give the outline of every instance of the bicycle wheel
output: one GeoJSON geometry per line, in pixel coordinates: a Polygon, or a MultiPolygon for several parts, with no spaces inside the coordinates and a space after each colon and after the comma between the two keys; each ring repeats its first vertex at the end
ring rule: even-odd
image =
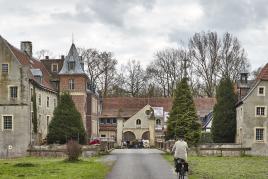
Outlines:
{"type": "Polygon", "coordinates": [[[182,165],[181,170],[179,172],[179,179],[184,179],[185,172],[184,167],[184,165],[182,165]]]}

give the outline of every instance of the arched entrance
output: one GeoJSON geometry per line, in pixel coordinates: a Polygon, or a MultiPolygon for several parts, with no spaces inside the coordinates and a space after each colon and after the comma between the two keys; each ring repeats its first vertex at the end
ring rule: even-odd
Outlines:
{"type": "Polygon", "coordinates": [[[142,134],[142,139],[147,140],[149,140],[150,136],[150,135],[149,131],[147,131],[142,134]]]}
{"type": "Polygon", "coordinates": [[[134,141],[136,138],[135,134],[133,132],[129,131],[125,132],[123,134],[123,140],[126,141],[134,141]]]}

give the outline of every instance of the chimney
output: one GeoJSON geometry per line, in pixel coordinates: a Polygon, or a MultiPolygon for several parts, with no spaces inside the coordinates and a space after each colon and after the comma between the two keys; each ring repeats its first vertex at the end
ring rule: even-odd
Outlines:
{"type": "Polygon", "coordinates": [[[49,59],[49,56],[45,56],[45,59],[49,59]]]}
{"type": "Polygon", "coordinates": [[[25,52],[31,57],[32,57],[32,42],[28,41],[22,41],[20,45],[21,45],[21,50],[25,52]]]}
{"type": "Polygon", "coordinates": [[[64,60],[64,55],[61,55],[61,59],[64,60]]]}
{"type": "Polygon", "coordinates": [[[248,82],[248,73],[244,72],[240,73],[240,80],[241,84],[247,84],[248,82]]]}

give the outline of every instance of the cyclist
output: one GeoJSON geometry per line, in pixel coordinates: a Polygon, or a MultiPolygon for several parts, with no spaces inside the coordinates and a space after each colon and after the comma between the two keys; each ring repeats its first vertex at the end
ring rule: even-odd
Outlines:
{"type": "Polygon", "coordinates": [[[176,170],[177,160],[179,160],[184,163],[185,170],[186,172],[188,171],[187,154],[188,147],[187,142],[184,141],[184,137],[183,135],[179,135],[178,140],[179,141],[176,141],[172,149],[172,153],[174,154],[174,158],[175,168],[176,170]]]}

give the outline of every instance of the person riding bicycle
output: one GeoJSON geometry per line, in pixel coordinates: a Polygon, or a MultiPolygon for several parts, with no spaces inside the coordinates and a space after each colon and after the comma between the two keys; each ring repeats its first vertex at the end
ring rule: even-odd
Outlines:
{"type": "Polygon", "coordinates": [[[186,141],[184,141],[184,137],[185,136],[181,135],[180,134],[178,139],[175,143],[172,149],[172,153],[174,154],[174,158],[175,168],[176,170],[177,162],[179,160],[184,163],[185,171],[188,171],[187,154],[188,146],[186,141]]]}

